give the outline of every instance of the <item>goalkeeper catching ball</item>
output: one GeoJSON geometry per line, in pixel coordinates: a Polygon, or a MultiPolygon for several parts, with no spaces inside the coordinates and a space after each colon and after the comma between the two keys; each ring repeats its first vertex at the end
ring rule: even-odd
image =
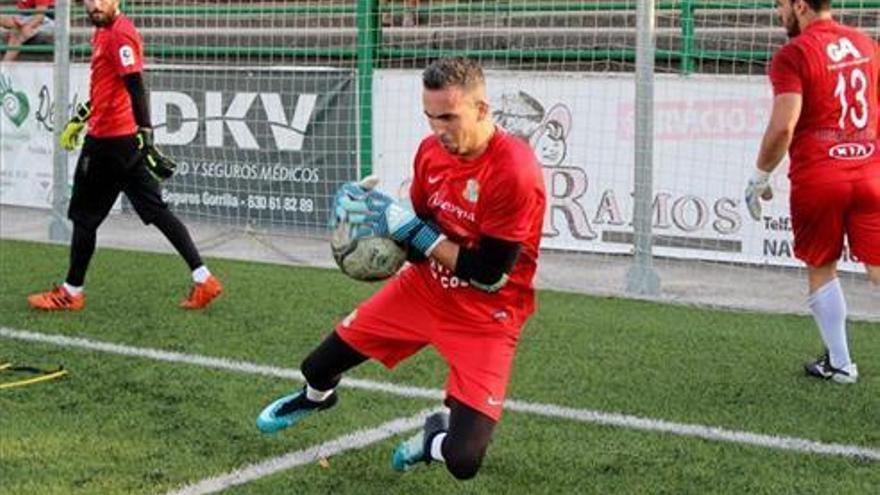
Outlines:
{"type": "Polygon", "coordinates": [[[374,189],[375,180],[344,185],[335,199],[336,220],[364,224],[364,232],[391,238],[406,246],[413,261],[380,290],[350,313],[300,365],[307,385],[270,403],[257,418],[257,426],[267,434],[292,426],[310,414],[333,407],[337,400],[336,388],[343,373],[371,358],[390,368],[429,345],[434,347],[449,366],[445,403],[449,410],[428,416],[421,432],[397,446],[392,456],[392,468],[402,472],[424,463],[441,462],[456,479],[469,479],[477,474],[501,412],[520,330],[534,310],[533,285],[546,202],[542,172],[529,145],[492,124],[482,68],[470,59],[450,58],[434,61],[423,73],[423,110],[433,134],[423,140],[414,159],[413,180],[410,193],[413,209],[374,189]]]}
{"type": "Polygon", "coordinates": [[[90,101],[77,106],[75,113],[61,135],[61,145],[69,150],[83,146],[75,171],[73,189],[68,215],[73,224],[69,270],[64,284],[49,291],[29,296],[28,301],[32,307],[45,310],[78,310],[84,308],[85,300],[83,289],[86,271],[95,249],[97,229],[106,217],[121,192],[125,193],[142,222],[156,226],[185,260],[192,272],[193,285],[189,295],[179,305],[187,309],[202,309],[222,292],[222,286],[203,263],[186,227],[169,210],[161,195],[160,182],[173,174],[176,166],[173,160],[161,153],[154,144],[147,95],[143,79],[143,41],[131,21],[119,10],[119,0],[84,0],[89,19],[96,27],[93,35],[90,77],[90,101]],[[88,130],[83,143],[81,136],[87,126],[88,130]]]}

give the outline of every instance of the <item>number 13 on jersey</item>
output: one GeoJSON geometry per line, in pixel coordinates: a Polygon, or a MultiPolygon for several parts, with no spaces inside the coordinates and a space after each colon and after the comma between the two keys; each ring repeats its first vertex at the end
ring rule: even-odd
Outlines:
{"type": "MultiPolygon", "coordinates": [[[[869,80],[862,68],[855,67],[848,71],[845,68],[838,73],[837,82],[833,95],[839,100],[841,109],[838,124],[841,129],[846,129],[847,121],[860,130],[865,128],[869,121],[869,107],[867,93],[869,86],[869,80]]],[[[842,36],[837,43],[829,43],[826,48],[826,52],[833,63],[832,68],[843,66],[856,65],[867,61],[848,38],[842,36]]]]}

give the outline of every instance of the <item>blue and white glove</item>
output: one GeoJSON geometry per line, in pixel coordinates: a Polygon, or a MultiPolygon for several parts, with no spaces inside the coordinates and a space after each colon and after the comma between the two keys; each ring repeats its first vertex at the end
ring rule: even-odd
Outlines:
{"type": "Polygon", "coordinates": [[[769,183],[770,173],[757,169],[749,180],[745,192],[745,202],[751,217],[756,221],[761,220],[762,212],[762,208],[760,200],[768,201],[773,198],[773,193],[769,183]]]}
{"type": "Polygon", "coordinates": [[[422,220],[409,208],[389,196],[374,189],[378,182],[376,177],[370,176],[355,185],[367,193],[363,196],[355,189],[353,194],[345,192],[337,203],[337,217],[343,217],[349,222],[355,224],[361,223],[376,236],[387,237],[413,248],[427,257],[445,237],[434,228],[422,220]]]}
{"type": "Polygon", "coordinates": [[[331,229],[342,223],[359,224],[364,222],[367,212],[366,199],[368,194],[378,183],[378,178],[372,175],[363,179],[359,182],[349,182],[342,185],[335,194],[331,207],[332,214],[330,223],[331,229]]]}

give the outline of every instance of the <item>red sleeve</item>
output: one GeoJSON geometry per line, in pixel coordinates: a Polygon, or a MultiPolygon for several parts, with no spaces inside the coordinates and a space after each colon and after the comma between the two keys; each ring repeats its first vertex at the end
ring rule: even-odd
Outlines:
{"type": "Polygon", "coordinates": [[[41,7],[46,6],[44,7],[51,8],[54,4],[54,0],[36,0],[35,4],[37,8],[38,7],[41,7]]]}
{"type": "Polygon", "coordinates": [[[777,52],[772,59],[769,71],[769,77],[773,88],[774,96],[785,93],[802,93],[803,90],[801,74],[799,68],[803,66],[805,62],[799,50],[793,44],[789,43],[777,52]]]}
{"type": "Polygon", "coordinates": [[[117,74],[123,76],[143,71],[143,53],[141,40],[139,35],[133,30],[121,30],[115,31],[112,40],[111,55],[115,65],[117,74]]]}
{"type": "Polygon", "coordinates": [[[499,173],[493,176],[492,182],[485,185],[485,198],[480,199],[479,225],[481,234],[504,240],[517,242],[526,240],[530,234],[533,220],[532,212],[538,197],[536,191],[539,186],[536,182],[539,178],[534,160],[530,156],[518,159],[509,154],[505,159],[510,160],[509,165],[499,167],[499,173]]]}
{"type": "Polygon", "coordinates": [[[410,196],[411,204],[416,214],[422,219],[426,216],[428,211],[426,194],[422,185],[422,180],[424,180],[424,171],[420,169],[424,154],[425,140],[420,145],[416,153],[413,163],[412,180],[410,186],[410,196]]]}

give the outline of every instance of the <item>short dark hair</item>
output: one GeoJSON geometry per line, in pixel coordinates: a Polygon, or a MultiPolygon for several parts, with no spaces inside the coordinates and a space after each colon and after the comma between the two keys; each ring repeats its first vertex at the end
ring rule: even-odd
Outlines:
{"type": "Polygon", "coordinates": [[[450,57],[439,59],[430,64],[423,72],[422,76],[424,88],[431,90],[439,90],[454,86],[469,89],[473,88],[480,84],[484,84],[485,80],[482,68],[477,61],[463,57],[450,57]]]}
{"type": "MultiPolygon", "coordinates": [[[[830,10],[831,6],[831,0],[803,0],[813,11],[820,12],[830,10]]],[[[793,4],[795,0],[791,0],[793,4]]]]}

